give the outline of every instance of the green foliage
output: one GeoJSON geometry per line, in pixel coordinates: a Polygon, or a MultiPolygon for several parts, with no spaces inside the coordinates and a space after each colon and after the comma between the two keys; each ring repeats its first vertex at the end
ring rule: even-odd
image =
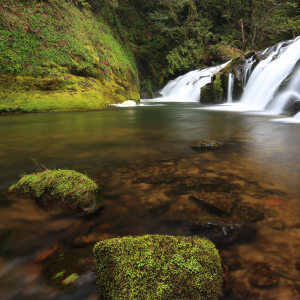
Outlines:
{"type": "Polygon", "coordinates": [[[63,282],[65,285],[68,285],[75,282],[79,277],[77,273],[74,273],[72,274],[66,278],[63,282]]]}
{"type": "Polygon", "coordinates": [[[64,201],[70,202],[80,207],[85,208],[89,207],[95,204],[95,199],[98,194],[98,185],[92,180],[85,175],[72,170],[47,170],[35,174],[23,175],[17,184],[10,187],[8,191],[10,192],[21,193],[40,198],[40,197],[51,196],[57,199],[60,199],[64,201]]]}
{"type": "Polygon", "coordinates": [[[67,271],[65,270],[62,271],[58,273],[54,276],[51,278],[54,279],[59,278],[64,276],[64,273],[67,271]]]}
{"type": "Polygon", "coordinates": [[[200,300],[209,299],[211,300],[218,299],[222,292],[222,271],[220,259],[218,252],[213,243],[206,239],[201,239],[197,237],[176,237],[164,235],[147,235],[139,237],[126,237],[107,240],[97,243],[94,248],[94,252],[97,264],[97,286],[99,290],[99,297],[105,299],[196,299],[200,300]]]}

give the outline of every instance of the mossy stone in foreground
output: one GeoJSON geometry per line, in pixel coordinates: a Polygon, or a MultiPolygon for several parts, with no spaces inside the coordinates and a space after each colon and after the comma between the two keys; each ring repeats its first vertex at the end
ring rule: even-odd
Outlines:
{"type": "Polygon", "coordinates": [[[97,266],[97,285],[99,292],[99,299],[103,300],[128,299],[162,299],[185,299],[202,300],[207,299],[211,300],[218,299],[222,294],[222,270],[220,258],[217,250],[212,242],[204,238],[161,235],[144,235],[146,236],[116,238],[103,241],[96,244],[94,250],[97,266]]]}
{"type": "Polygon", "coordinates": [[[98,185],[93,180],[82,174],[72,170],[46,170],[40,173],[25,175],[24,174],[18,183],[10,187],[8,191],[12,192],[25,194],[40,198],[48,196],[63,200],[63,201],[72,203],[82,208],[86,208],[95,204],[95,200],[98,194],[98,185]]]}

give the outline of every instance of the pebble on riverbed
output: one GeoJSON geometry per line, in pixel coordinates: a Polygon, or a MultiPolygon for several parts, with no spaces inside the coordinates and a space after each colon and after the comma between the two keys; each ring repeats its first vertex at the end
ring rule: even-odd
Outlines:
{"type": "Polygon", "coordinates": [[[190,143],[190,146],[193,148],[199,148],[212,149],[219,148],[222,144],[222,143],[216,140],[197,140],[199,141],[194,141],[190,143]]]}

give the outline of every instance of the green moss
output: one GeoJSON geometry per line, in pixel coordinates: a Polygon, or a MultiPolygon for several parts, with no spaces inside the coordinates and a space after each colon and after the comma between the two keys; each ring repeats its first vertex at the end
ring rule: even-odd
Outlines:
{"type": "Polygon", "coordinates": [[[82,174],[72,170],[47,170],[35,174],[23,175],[19,182],[9,188],[9,192],[21,193],[34,196],[39,198],[47,196],[51,196],[57,199],[72,203],[80,207],[85,208],[95,205],[95,200],[98,194],[98,185],[93,180],[82,174]]]}
{"type": "Polygon", "coordinates": [[[106,22],[102,13],[94,13],[90,10],[62,0],[50,0],[46,3],[33,0],[29,2],[7,0],[5,6],[0,12],[0,112],[24,112],[85,110],[102,109],[110,103],[118,103],[130,99],[139,101],[139,84],[138,73],[133,53],[129,45],[121,40],[117,32],[106,22]]]}
{"type": "Polygon", "coordinates": [[[223,92],[222,80],[221,73],[216,73],[218,74],[214,74],[213,79],[213,88],[214,102],[220,102],[222,100],[223,92]]]}
{"type": "Polygon", "coordinates": [[[228,60],[234,59],[243,54],[243,51],[236,48],[235,48],[228,46],[220,46],[217,50],[217,56],[221,58],[223,62],[230,61],[228,60]]]}
{"type": "Polygon", "coordinates": [[[173,299],[194,299],[200,300],[209,299],[211,300],[218,299],[222,293],[221,289],[222,283],[222,271],[220,259],[218,252],[213,243],[206,239],[201,239],[197,237],[188,237],[160,235],[146,235],[139,237],[126,237],[107,240],[97,243],[94,248],[97,266],[97,286],[99,290],[99,299],[173,299]]]}

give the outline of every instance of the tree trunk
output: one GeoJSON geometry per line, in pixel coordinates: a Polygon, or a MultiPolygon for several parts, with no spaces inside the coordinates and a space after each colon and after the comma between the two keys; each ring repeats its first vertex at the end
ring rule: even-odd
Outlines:
{"type": "Polygon", "coordinates": [[[244,28],[243,19],[240,19],[241,30],[242,36],[242,47],[244,51],[245,49],[245,41],[244,28]]]}
{"type": "Polygon", "coordinates": [[[249,0],[249,34],[251,38],[253,31],[253,0],[249,0]]]}

